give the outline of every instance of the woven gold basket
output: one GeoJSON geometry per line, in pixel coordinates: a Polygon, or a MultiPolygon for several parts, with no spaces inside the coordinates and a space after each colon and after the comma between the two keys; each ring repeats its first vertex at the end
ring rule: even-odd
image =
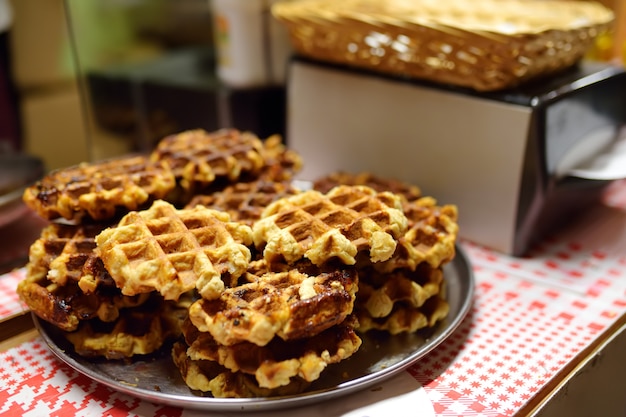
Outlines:
{"type": "Polygon", "coordinates": [[[480,91],[489,91],[512,87],[532,78],[556,72],[577,62],[584,56],[600,33],[610,30],[614,17],[613,12],[598,3],[577,1],[501,0],[300,0],[275,4],[271,13],[287,26],[294,49],[300,54],[322,61],[344,64],[386,73],[467,87],[480,91]]]}

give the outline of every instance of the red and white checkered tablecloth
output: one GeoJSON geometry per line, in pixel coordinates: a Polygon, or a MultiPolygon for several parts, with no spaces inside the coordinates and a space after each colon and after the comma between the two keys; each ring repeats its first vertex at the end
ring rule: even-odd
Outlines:
{"type": "MultiPolygon", "coordinates": [[[[524,258],[510,257],[468,242],[461,242],[473,266],[476,279],[475,299],[471,311],[456,331],[423,359],[404,372],[364,395],[359,392],[342,399],[296,410],[304,416],[342,415],[349,416],[417,415],[416,406],[424,416],[513,416],[560,373],[569,369],[579,355],[592,345],[626,313],[626,182],[619,182],[607,194],[606,202],[590,210],[567,229],[547,239],[524,258]]],[[[206,415],[199,412],[154,404],[125,395],[98,384],[56,360],[39,338],[0,354],[0,414],[8,416],[183,416],[188,417],[206,415]]],[[[3,315],[22,310],[14,294],[14,287],[24,272],[19,270],[0,278],[0,311],[3,315]]],[[[257,414],[271,416],[293,415],[293,410],[257,414]]]]}

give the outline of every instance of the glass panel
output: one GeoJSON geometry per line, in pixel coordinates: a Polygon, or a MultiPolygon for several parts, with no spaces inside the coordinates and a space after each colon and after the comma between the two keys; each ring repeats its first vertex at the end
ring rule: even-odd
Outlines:
{"type": "MultiPolygon", "coordinates": [[[[86,122],[90,159],[97,160],[124,153],[150,150],[158,140],[167,135],[189,129],[201,128],[211,131],[225,126],[252,131],[263,138],[275,133],[284,134],[284,85],[273,83],[260,86],[230,87],[219,81],[216,70],[212,1],[203,0],[65,0],[65,8],[68,19],[73,59],[77,67],[86,122]]],[[[270,0],[258,0],[269,4],[270,0]]]]}

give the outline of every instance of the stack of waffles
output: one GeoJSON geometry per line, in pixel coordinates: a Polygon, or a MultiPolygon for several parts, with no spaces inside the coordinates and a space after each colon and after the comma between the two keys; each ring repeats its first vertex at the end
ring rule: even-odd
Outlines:
{"type": "Polygon", "coordinates": [[[218,397],[263,397],[301,393],[322,375],[325,369],[350,358],[363,343],[359,335],[367,331],[395,334],[436,326],[448,313],[443,267],[454,258],[458,227],[456,206],[439,204],[431,197],[422,196],[419,187],[367,174],[333,173],[315,182],[310,190],[299,190],[291,184],[302,163],[300,156],[283,146],[278,136],[261,140],[252,133],[229,129],[212,132],[192,130],[164,138],[150,155],[126,157],[54,171],[24,193],[24,202],[51,222],[31,248],[26,278],[18,285],[18,295],[38,317],[58,327],[80,355],[127,360],[171,348],[172,361],[191,390],[218,397]]]}
{"type": "MultiPolygon", "coordinates": [[[[17,289],[21,298],[36,315],[60,328],[81,355],[116,359],[151,353],[160,348],[167,340],[178,337],[195,287],[195,271],[181,277],[179,282],[162,283],[153,282],[159,275],[145,267],[141,275],[127,283],[124,268],[111,262],[111,254],[118,252],[97,248],[96,237],[105,231],[102,240],[113,226],[127,226],[123,230],[132,230],[137,240],[151,232],[140,235],[138,221],[153,222],[155,217],[177,213],[171,205],[183,206],[188,203],[191,195],[228,193],[231,186],[245,186],[252,190],[257,182],[274,184],[278,191],[301,166],[300,157],[283,146],[279,137],[275,136],[262,141],[253,134],[232,129],[215,131],[192,130],[164,138],[150,155],[130,155],[95,163],[86,163],[52,172],[25,191],[23,198],[27,205],[50,223],[31,247],[26,276],[17,289]]],[[[171,252],[176,244],[175,231],[168,234],[164,232],[160,242],[140,242],[141,253],[135,253],[134,258],[157,256],[149,248],[170,245],[165,250],[171,252]],[[171,236],[175,241],[163,242],[171,236]]],[[[198,210],[180,213],[182,221],[193,222],[198,210]]],[[[216,214],[215,223],[224,222],[225,213],[216,214]]],[[[265,198],[272,198],[270,188],[264,187],[265,198]]],[[[160,276],[162,280],[170,279],[171,275],[160,276]]],[[[213,205],[227,203],[224,198],[213,205]]],[[[166,222],[172,229],[178,224],[166,222]]],[[[125,268],[136,268],[135,262],[125,268]]],[[[183,242],[176,250],[183,251],[183,242]]]]}
{"type": "Polygon", "coordinates": [[[354,174],[343,172],[334,172],[313,182],[313,188],[322,192],[328,192],[342,185],[365,186],[378,191],[389,191],[398,196],[401,202],[401,209],[407,220],[407,229],[398,240],[394,252],[390,258],[378,263],[364,264],[359,271],[359,290],[356,309],[360,332],[375,329],[381,330],[394,334],[416,331],[424,327],[431,327],[448,314],[448,305],[446,301],[443,267],[454,258],[456,241],[458,234],[458,216],[457,207],[451,204],[440,206],[433,197],[423,196],[418,186],[395,180],[378,177],[367,172],[354,174]]]}

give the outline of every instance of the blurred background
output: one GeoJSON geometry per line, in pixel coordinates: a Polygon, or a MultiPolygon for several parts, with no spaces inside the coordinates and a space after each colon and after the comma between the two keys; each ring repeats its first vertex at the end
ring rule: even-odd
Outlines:
{"type": "MultiPolygon", "coordinates": [[[[275,133],[284,134],[285,116],[284,65],[289,53],[287,36],[269,14],[270,0],[2,0],[10,9],[0,3],[0,17],[8,18],[2,29],[2,58],[6,72],[1,75],[8,83],[4,91],[4,104],[0,106],[0,150],[18,149],[43,159],[47,168],[51,169],[125,153],[150,149],[156,141],[168,134],[191,128],[215,129],[230,126],[253,131],[263,138],[275,133]],[[264,74],[250,73],[245,59],[264,60],[264,74]],[[250,31],[247,37],[261,43],[239,40],[231,31],[243,28],[250,31]],[[223,54],[227,47],[239,48],[230,57],[223,54]],[[239,21],[230,13],[236,13],[244,19],[239,21]],[[229,36],[230,45],[220,44],[229,36]],[[237,64],[238,71],[227,67],[237,64]]],[[[611,36],[599,39],[593,59],[624,62],[626,54],[626,2],[619,0],[601,0],[617,15],[615,30],[611,36]]]]}
{"type": "MultiPolygon", "coordinates": [[[[262,137],[284,132],[284,84],[270,79],[259,82],[226,84],[217,78],[213,12],[214,4],[206,0],[103,0],[92,1],[72,0],[7,0],[13,18],[5,31],[6,43],[7,78],[12,88],[9,104],[0,107],[6,115],[6,134],[0,136],[4,149],[16,148],[44,159],[48,170],[88,160],[96,160],[123,153],[149,149],[155,141],[168,134],[191,128],[215,129],[230,126],[253,131],[262,137]]],[[[269,21],[271,1],[247,1],[258,6],[253,10],[234,10],[269,21]]]]}

